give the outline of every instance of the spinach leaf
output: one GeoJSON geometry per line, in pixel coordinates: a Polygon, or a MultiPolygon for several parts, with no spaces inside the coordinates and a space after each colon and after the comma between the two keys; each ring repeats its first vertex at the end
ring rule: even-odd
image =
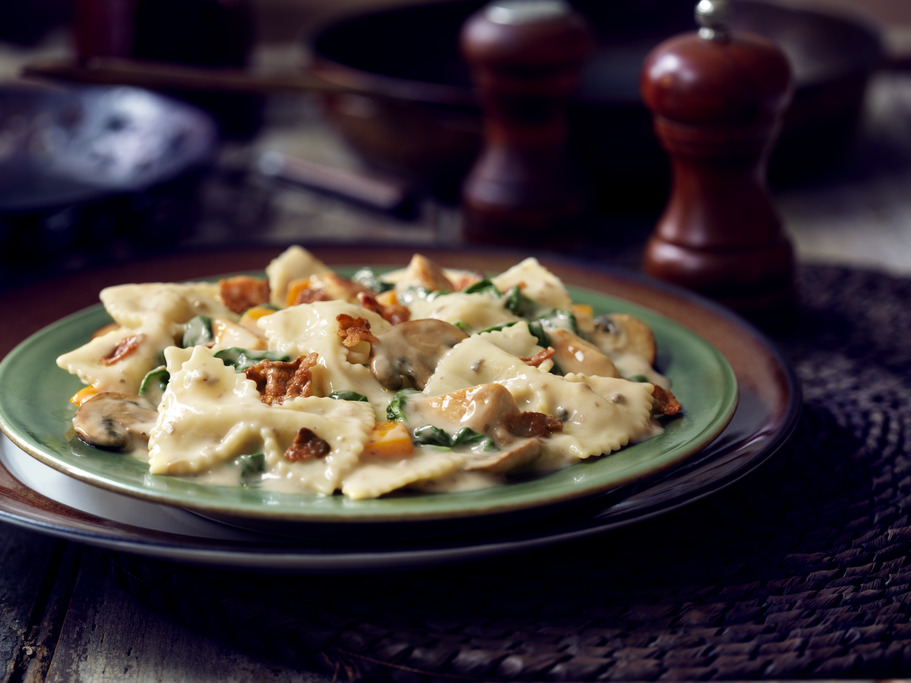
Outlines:
{"type": "Polygon", "coordinates": [[[536,317],[536,321],[540,322],[543,329],[566,329],[579,336],[580,332],[575,315],[569,311],[561,309],[553,309],[545,314],[536,317]]]}
{"type": "Polygon", "coordinates": [[[412,388],[406,388],[395,393],[386,408],[386,416],[388,420],[397,420],[405,422],[406,420],[404,413],[404,405],[409,395],[417,393],[417,390],[412,388]]]}
{"type": "Polygon", "coordinates": [[[192,318],[184,325],[184,331],[180,346],[184,348],[200,345],[206,345],[212,342],[214,338],[212,330],[212,320],[207,316],[198,315],[192,318]]]}
{"type": "Polygon", "coordinates": [[[215,357],[220,359],[227,365],[233,366],[237,372],[243,371],[260,361],[264,360],[288,362],[290,359],[287,355],[283,355],[273,351],[266,351],[252,350],[235,347],[221,350],[215,353],[215,357]]]}
{"type": "Polygon", "coordinates": [[[491,293],[499,297],[501,293],[492,281],[488,278],[484,278],[470,285],[462,290],[462,292],[467,294],[478,293],[491,293]]]}
{"type": "Polygon", "coordinates": [[[440,428],[429,424],[416,428],[412,433],[412,438],[415,443],[425,445],[433,445],[451,448],[452,446],[450,435],[440,428]]]}
{"type": "Polygon", "coordinates": [[[154,406],[160,402],[161,396],[167,387],[170,376],[164,365],[161,365],[149,371],[142,379],[138,394],[148,399],[154,406]]]}
{"type": "Polygon", "coordinates": [[[265,454],[261,452],[242,455],[236,458],[234,462],[241,469],[241,479],[243,483],[247,484],[261,474],[265,472],[265,454]]]}
{"type": "Polygon", "coordinates": [[[528,323],[528,328],[530,332],[536,339],[540,347],[547,348],[550,344],[550,340],[541,321],[533,321],[528,323]]]}
{"type": "Polygon", "coordinates": [[[534,301],[523,294],[519,286],[515,285],[506,292],[503,296],[503,305],[507,310],[520,317],[527,318],[533,313],[537,306],[534,301]]]}
{"type": "Polygon", "coordinates": [[[363,402],[368,402],[368,398],[364,395],[351,390],[340,390],[338,391],[334,391],[329,394],[329,398],[340,400],[363,402]]]}
{"type": "Polygon", "coordinates": [[[490,279],[485,278],[465,288],[462,293],[470,294],[474,293],[489,294],[501,300],[505,309],[520,317],[529,317],[536,308],[536,303],[523,294],[519,286],[515,285],[505,292],[501,292],[490,279]]]}
{"type": "Polygon", "coordinates": [[[462,447],[474,450],[493,451],[498,449],[494,441],[488,436],[468,427],[462,427],[453,435],[434,425],[427,424],[414,429],[412,433],[412,439],[416,444],[437,446],[452,449],[462,447]]]}
{"type": "Polygon", "coordinates": [[[498,449],[494,441],[490,437],[471,428],[467,427],[462,427],[451,437],[451,444],[453,448],[457,448],[461,446],[473,447],[477,446],[480,450],[489,451],[494,451],[498,449]]]}

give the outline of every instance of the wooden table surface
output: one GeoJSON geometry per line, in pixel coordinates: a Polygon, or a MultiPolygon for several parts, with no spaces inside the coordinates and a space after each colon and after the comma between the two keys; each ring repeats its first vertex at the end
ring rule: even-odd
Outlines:
{"type": "MultiPolygon", "coordinates": [[[[0,524],[0,681],[106,682],[111,681],[275,681],[328,682],[332,677],[288,668],[232,649],[176,621],[160,615],[117,586],[105,572],[95,550],[10,524],[0,524]]],[[[848,159],[823,178],[775,190],[775,200],[803,261],[838,261],[911,275],[911,76],[887,73],[877,76],[870,89],[864,129],[848,159]]],[[[384,240],[425,243],[452,243],[457,215],[428,205],[418,221],[407,223],[350,209],[342,203],[305,193],[292,193],[271,208],[267,233],[275,241],[293,240],[305,220],[309,237],[330,238],[342,231],[348,239],[380,235],[384,240]]],[[[0,356],[44,320],[27,319],[16,325],[6,323],[0,334],[0,356]]],[[[205,217],[195,241],[214,240],[233,217],[214,211],[205,217]]],[[[254,143],[266,148],[279,142],[292,149],[301,124],[273,130],[254,143]]],[[[248,145],[242,150],[227,150],[223,162],[229,165],[250,158],[248,145]]],[[[6,292],[6,307],[23,307],[12,292],[6,292]]],[[[322,152],[327,156],[334,154],[330,141],[322,152]]],[[[215,184],[213,193],[226,191],[215,184]]]]}

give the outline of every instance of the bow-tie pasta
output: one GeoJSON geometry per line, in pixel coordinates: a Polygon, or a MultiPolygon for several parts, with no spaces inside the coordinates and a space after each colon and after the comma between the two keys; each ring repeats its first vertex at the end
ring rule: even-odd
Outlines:
{"type": "Polygon", "coordinates": [[[682,410],[656,366],[655,338],[646,324],[629,315],[598,312],[574,303],[562,281],[533,257],[492,276],[445,268],[418,254],[402,269],[385,272],[363,269],[347,275],[333,270],[304,248],[293,246],[267,265],[264,277],[236,276],[212,282],[127,284],[102,290],[101,301],[113,322],[82,346],[58,357],[58,365],[79,377],[86,386],[74,396],[74,433],[91,446],[125,451],[148,462],[150,477],[192,477],[209,485],[253,487],[362,500],[412,490],[430,492],[508,484],[513,477],[537,475],[612,452],[660,433],[663,422],[682,410]]]}

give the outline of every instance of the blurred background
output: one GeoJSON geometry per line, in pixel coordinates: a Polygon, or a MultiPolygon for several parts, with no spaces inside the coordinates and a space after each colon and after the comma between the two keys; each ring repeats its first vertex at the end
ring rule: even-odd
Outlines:
{"type": "MultiPolygon", "coordinates": [[[[255,34],[264,51],[262,57],[267,60],[268,48],[296,44],[301,34],[334,17],[394,6],[426,4],[435,0],[250,0],[255,34]]],[[[68,42],[69,38],[62,35],[72,22],[75,11],[76,0],[33,0],[28,3],[3,2],[0,6],[0,38],[3,42],[4,51],[12,55],[17,47],[34,47],[43,43],[45,48],[51,49],[51,44],[68,42]]],[[[860,15],[876,23],[886,31],[887,39],[897,47],[911,39],[911,4],[900,0],[784,0],[780,4],[821,9],[860,15]]],[[[669,7],[689,6],[693,3],[668,0],[665,4],[669,7]]]]}
{"type": "MultiPolygon", "coordinates": [[[[153,250],[239,242],[358,241],[459,244],[459,186],[480,145],[481,121],[465,67],[453,43],[466,8],[483,3],[461,2],[458,16],[427,9],[452,3],[429,0],[36,0],[0,3],[0,77],[7,85],[52,88],[103,84],[134,86],[191,107],[191,112],[124,126],[138,109],[122,109],[104,134],[117,136],[103,155],[95,132],[81,160],[98,155],[111,167],[113,150],[131,149],[133,167],[145,180],[97,190],[98,196],[120,204],[52,199],[46,192],[30,203],[26,200],[44,175],[27,187],[17,180],[24,168],[38,165],[42,174],[74,116],[62,103],[34,102],[40,111],[62,111],[27,153],[42,149],[42,159],[0,166],[0,283],[18,283],[40,264],[66,269],[153,250]],[[151,168],[180,158],[194,174],[190,183],[170,183],[175,174],[151,168]],[[172,146],[155,150],[156,165],[139,157],[151,134],[172,146]],[[145,127],[144,143],[128,140],[128,131],[145,127]],[[151,130],[167,119],[175,129],[164,135],[151,130]],[[434,86],[414,93],[414,83],[434,86]],[[212,121],[212,141],[203,129],[212,121]],[[379,11],[387,23],[369,18],[379,11]],[[207,120],[192,118],[198,108],[207,120]]],[[[899,0],[785,0],[776,3],[735,1],[747,26],[774,37],[794,61],[799,90],[770,167],[773,192],[801,256],[842,258],[847,240],[858,240],[869,263],[900,266],[911,251],[905,196],[909,194],[911,3],[899,0]],[[842,218],[831,198],[860,197],[852,213],[893,214],[876,236],[845,228],[833,250],[832,227],[842,218]]],[[[572,122],[578,164],[593,193],[595,242],[578,253],[633,265],[666,200],[669,170],[637,91],[641,60],[651,47],[673,34],[694,29],[692,1],[603,2],[580,0],[576,3],[596,25],[600,46],[583,77],[579,108],[572,122]]],[[[9,150],[16,132],[35,134],[22,120],[44,121],[10,104],[18,95],[3,96],[8,118],[0,122],[9,150]]],[[[97,181],[106,174],[88,171],[81,161],[79,182],[97,181]]]]}

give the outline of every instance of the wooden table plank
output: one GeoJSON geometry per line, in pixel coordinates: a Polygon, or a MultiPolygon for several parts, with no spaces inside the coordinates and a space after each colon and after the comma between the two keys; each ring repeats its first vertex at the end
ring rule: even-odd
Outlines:
{"type": "Polygon", "coordinates": [[[0,555],[3,559],[0,574],[0,681],[17,680],[30,666],[41,665],[49,656],[56,634],[43,628],[42,623],[57,595],[55,587],[65,548],[63,542],[6,524],[0,524],[0,555]]]}
{"type": "Polygon", "coordinates": [[[291,669],[271,661],[241,652],[160,614],[117,586],[106,571],[101,553],[89,552],[82,564],[54,659],[48,672],[47,683],[120,683],[125,680],[168,683],[182,681],[224,683],[265,679],[277,682],[328,683],[329,677],[291,669]]]}
{"type": "Polygon", "coordinates": [[[55,653],[62,623],[68,611],[70,599],[84,548],[77,544],[58,542],[58,547],[51,562],[45,584],[48,589],[46,599],[37,605],[41,610],[35,613],[31,629],[34,634],[28,645],[26,653],[27,657],[21,660],[22,677],[23,683],[39,683],[45,679],[55,653]]]}

